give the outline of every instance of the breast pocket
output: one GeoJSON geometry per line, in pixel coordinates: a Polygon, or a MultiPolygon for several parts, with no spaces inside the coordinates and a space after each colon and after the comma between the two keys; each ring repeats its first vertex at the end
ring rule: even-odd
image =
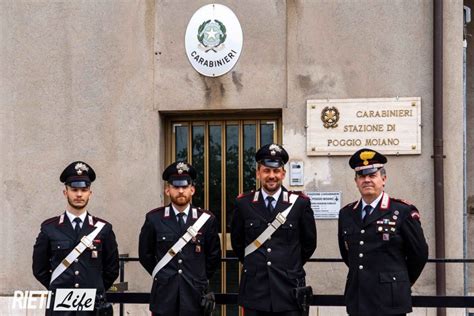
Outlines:
{"type": "Polygon", "coordinates": [[[284,235],[286,235],[286,240],[289,242],[295,239],[295,236],[297,227],[296,222],[290,221],[286,221],[282,226],[281,224],[281,229],[284,235]]]}
{"type": "Polygon", "coordinates": [[[160,252],[165,252],[169,250],[178,239],[178,235],[173,233],[167,232],[165,233],[157,233],[156,238],[156,246],[160,252]]]}
{"type": "Polygon", "coordinates": [[[246,220],[245,223],[245,232],[247,236],[249,236],[250,239],[254,240],[257,238],[261,231],[261,221],[257,219],[253,219],[249,220],[246,220]]]}
{"type": "Polygon", "coordinates": [[[68,240],[63,240],[65,241],[52,241],[51,244],[51,249],[53,252],[58,251],[65,251],[71,249],[72,249],[72,242],[68,240]]]}
{"type": "Polygon", "coordinates": [[[355,241],[358,241],[358,239],[356,235],[356,230],[352,227],[346,227],[342,229],[342,237],[345,242],[349,244],[355,241]]]}

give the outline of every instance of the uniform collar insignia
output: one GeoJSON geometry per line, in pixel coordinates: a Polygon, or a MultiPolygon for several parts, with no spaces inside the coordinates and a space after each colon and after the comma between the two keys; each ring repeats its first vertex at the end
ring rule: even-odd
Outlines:
{"type": "Polygon", "coordinates": [[[390,204],[390,200],[389,195],[384,192],[383,195],[381,202],[381,204],[380,209],[382,210],[386,210],[388,209],[390,204]]]}
{"type": "Polygon", "coordinates": [[[88,221],[90,226],[94,226],[94,224],[93,217],[90,215],[88,215],[88,221]]]}
{"type": "Polygon", "coordinates": [[[60,216],[59,220],[59,224],[63,224],[64,222],[65,214],[64,213],[60,216]]]}
{"type": "Polygon", "coordinates": [[[288,203],[289,199],[288,193],[287,191],[283,191],[283,201],[287,203],[288,203]]]}
{"type": "Polygon", "coordinates": [[[164,214],[164,218],[166,218],[170,217],[170,208],[171,207],[167,206],[165,208],[164,214]]]}
{"type": "Polygon", "coordinates": [[[259,193],[259,191],[255,191],[253,201],[254,203],[258,201],[260,191],[259,193]]]}
{"type": "Polygon", "coordinates": [[[198,217],[198,213],[196,208],[192,208],[192,217],[193,219],[197,219],[198,217]]]}
{"type": "Polygon", "coordinates": [[[354,210],[356,210],[361,200],[358,200],[357,203],[354,204],[353,209],[354,210]]]}

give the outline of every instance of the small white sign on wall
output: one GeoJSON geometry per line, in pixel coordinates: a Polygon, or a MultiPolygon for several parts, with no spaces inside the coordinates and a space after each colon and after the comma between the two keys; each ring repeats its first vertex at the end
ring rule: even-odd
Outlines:
{"type": "Polygon", "coordinates": [[[341,192],[306,192],[306,195],[309,196],[315,219],[338,219],[339,212],[341,208],[341,192]]]}

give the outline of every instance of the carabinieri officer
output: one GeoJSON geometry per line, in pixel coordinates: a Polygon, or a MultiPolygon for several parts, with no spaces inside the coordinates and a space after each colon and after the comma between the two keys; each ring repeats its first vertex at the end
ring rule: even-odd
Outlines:
{"type": "Polygon", "coordinates": [[[384,190],[387,177],[384,165],[387,161],[385,156],[371,149],[363,148],[354,153],[348,163],[355,172],[355,183],[361,195],[360,199],[347,205],[340,210],[338,230],[339,247],[342,258],[349,268],[345,292],[345,300],[348,313],[352,316],[369,316],[404,315],[412,310],[411,287],[419,277],[428,258],[428,249],[420,222],[420,213],[416,207],[407,201],[391,197],[384,190]]]}
{"type": "Polygon", "coordinates": [[[292,192],[283,187],[282,183],[286,173],[284,166],[288,161],[289,157],[285,149],[277,144],[268,144],[260,148],[255,155],[257,166],[256,176],[260,181],[261,186],[259,190],[243,194],[236,199],[231,228],[231,241],[233,249],[243,266],[239,292],[238,303],[245,308],[245,316],[277,315],[282,316],[298,316],[303,314],[302,308],[294,294],[296,288],[303,288],[305,284],[305,273],[303,266],[308,260],[316,249],[316,228],[309,198],[300,192],[292,192]],[[270,234],[262,235],[270,227],[279,227],[270,234]],[[285,221],[281,215],[290,208],[289,212],[284,215],[285,221]]]}
{"type": "Polygon", "coordinates": [[[90,188],[91,184],[97,176],[91,166],[82,161],[76,161],[66,166],[59,179],[65,186],[63,193],[67,201],[66,210],[61,215],[48,219],[41,224],[41,229],[34,246],[33,257],[33,273],[37,280],[48,289],[54,291],[61,288],[92,288],[97,289],[95,312],[54,312],[52,307],[46,310],[46,315],[96,315],[98,309],[111,311],[112,305],[105,303],[105,291],[110,288],[119,274],[119,266],[117,242],[111,224],[100,218],[91,215],[86,209],[92,192],[90,188]],[[93,237],[90,244],[85,247],[81,240],[85,236],[93,237]]]}
{"type": "Polygon", "coordinates": [[[212,213],[191,204],[192,197],[195,191],[194,182],[196,178],[196,171],[189,163],[182,161],[177,161],[166,168],[162,176],[166,182],[165,193],[170,198],[171,203],[148,212],[139,237],[139,261],[153,278],[150,301],[150,310],[156,316],[190,316],[199,315],[206,309],[201,304],[208,289],[208,282],[220,264],[221,251],[216,218],[212,213]]]}

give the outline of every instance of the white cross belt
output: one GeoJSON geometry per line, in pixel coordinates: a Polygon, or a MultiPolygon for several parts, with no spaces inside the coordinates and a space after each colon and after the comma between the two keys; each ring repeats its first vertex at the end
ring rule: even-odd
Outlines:
{"type": "Polygon", "coordinates": [[[291,194],[289,200],[291,204],[290,206],[286,208],[283,212],[278,213],[275,218],[265,230],[251,243],[245,248],[245,256],[247,256],[255,251],[265,242],[266,242],[279,227],[286,222],[288,214],[289,214],[298,196],[297,194],[291,194]]]}
{"type": "Polygon", "coordinates": [[[173,257],[194,237],[196,236],[198,232],[205,223],[210,217],[210,215],[204,212],[193,225],[189,227],[185,233],[179,239],[168,251],[161,259],[157,264],[154,269],[152,273],[153,279],[159,271],[170,262],[173,257]]]}
{"type": "Polygon", "coordinates": [[[94,227],[97,227],[88,235],[82,237],[80,242],[76,246],[62,261],[55,269],[52,274],[51,280],[50,281],[50,285],[58,277],[82,254],[84,250],[92,245],[94,239],[99,233],[105,225],[105,223],[97,221],[94,227]]]}

